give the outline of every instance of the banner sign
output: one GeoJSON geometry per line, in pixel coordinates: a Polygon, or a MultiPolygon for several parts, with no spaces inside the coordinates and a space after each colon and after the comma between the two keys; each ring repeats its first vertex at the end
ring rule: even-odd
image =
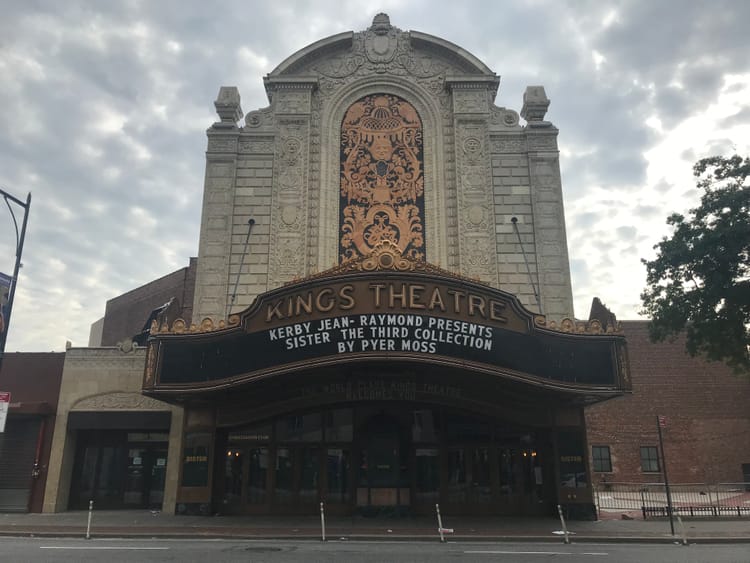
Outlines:
{"type": "Polygon", "coordinates": [[[4,432],[7,417],[10,403],[11,393],[9,392],[0,392],[0,433],[4,432]]]}
{"type": "Polygon", "coordinates": [[[0,333],[5,332],[7,328],[6,324],[8,319],[7,310],[10,290],[12,283],[12,277],[0,272],[0,333]]]}

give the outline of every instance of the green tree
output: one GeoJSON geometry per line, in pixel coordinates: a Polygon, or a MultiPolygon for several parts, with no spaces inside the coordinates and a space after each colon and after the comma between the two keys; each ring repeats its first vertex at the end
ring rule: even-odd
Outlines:
{"type": "Polygon", "coordinates": [[[703,190],[700,205],[690,210],[688,218],[676,213],[667,218],[667,223],[675,228],[672,236],[663,238],[655,247],[658,256],[653,260],[642,260],[647,269],[647,287],[641,295],[643,312],[651,318],[649,328],[651,340],[659,342],[684,332],[687,350],[692,356],[701,355],[712,361],[722,361],[739,373],[750,374],[750,181],[750,159],[735,155],[729,158],[713,157],[700,160],[693,166],[698,188],[703,190]]]}

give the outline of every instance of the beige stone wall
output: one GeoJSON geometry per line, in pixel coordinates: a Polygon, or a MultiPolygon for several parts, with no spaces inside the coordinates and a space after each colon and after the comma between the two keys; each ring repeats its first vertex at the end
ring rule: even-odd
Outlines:
{"type": "Polygon", "coordinates": [[[76,432],[68,430],[68,416],[71,411],[171,411],[171,421],[165,490],[163,508],[164,512],[174,512],[178,477],[183,421],[183,409],[140,395],[145,359],[145,348],[137,348],[126,353],[117,348],[72,348],[66,352],[49,465],[43,508],[43,512],[59,512],[67,509],[76,445],[76,432]]]}
{"type": "Polygon", "coordinates": [[[243,114],[237,89],[223,86],[215,103],[220,119],[209,129],[204,200],[193,322],[209,317],[216,322],[249,306],[258,294],[331,267],[338,261],[340,125],[350,104],[367,95],[385,93],[400,96],[416,108],[423,123],[426,260],[517,295],[526,306],[555,320],[574,316],[567,251],[556,128],[544,119],[549,101],[542,86],[529,86],[523,100],[522,123],[517,111],[493,105],[500,78],[471,54],[444,40],[416,32],[405,32],[382,21],[361,33],[344,33],[322,40],[290,56],[264,79],[271,105],[243,114]],[[256,222],[248,240],[248,220],[256,222]]]}

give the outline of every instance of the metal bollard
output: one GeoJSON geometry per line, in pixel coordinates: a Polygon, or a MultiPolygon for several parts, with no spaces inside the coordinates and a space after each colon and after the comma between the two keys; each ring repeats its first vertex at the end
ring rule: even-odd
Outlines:
{"type": "Polygon", "coordinates": [[[320,501],[320,507],[321,529],[321,533],[322,541],[325,542],[326,540],[325,517],[324,512],[324,503],[320,501]]]}
{"type": "Polygon", "coordinates": [[[560,504],[557,505],[559,515],[563,530],[564,539],[564,543],[566,544],[570,544],[569,534],[567,528],[565,520],[563,514],[562,509],[560,504]]]}
{"type": "Polygon", "coordinates": [[[89,540],[91,537],[90,533],[92,517],[94,501],[90,499],[89,506],[88,517],[86,533],[85,539],[89,540]]]}
{"type": "Polygon", "coordinates": [[[686,529],[685,528],[682,520],[680,516],[678,514],[677,518],[681,531],[682,540],[681,542],[683,546],[687,546],[688,544],[686,529]]]}
{"type": "Polygon", "coordinates": [[[440,537],[440,541],[445,544],[445,541],[442,522],[441,517],[439,506],[439,503],[434,506],[436,507],[436,511],[438,524],[438,529],[440,537]]]}

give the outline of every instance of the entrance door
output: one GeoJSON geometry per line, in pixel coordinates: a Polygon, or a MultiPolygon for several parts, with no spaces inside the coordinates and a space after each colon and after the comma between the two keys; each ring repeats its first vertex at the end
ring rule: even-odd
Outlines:
{"type": "Polygon", "coordinates": [[[407,459],[404,434],[396,419],[381,414],[372,417],[362,426],[359,483],[357,491],[357,505],[361,507],[404,507],[410,504],[410,489],[408,485],[407,459]]]}
{"type": "Polygon", "coordinates": [[[128,443],[124,433],[114,432],[91,433],[83,432],[79,433],[79,446],[74,470],[73,483],[70,500],[70,508],[79,509],[88,508],[89,501],[93,500],[97,508],[109,509],[128,508],[162,508],[167,459],[167,448],[165,443],[128,443]]]}

